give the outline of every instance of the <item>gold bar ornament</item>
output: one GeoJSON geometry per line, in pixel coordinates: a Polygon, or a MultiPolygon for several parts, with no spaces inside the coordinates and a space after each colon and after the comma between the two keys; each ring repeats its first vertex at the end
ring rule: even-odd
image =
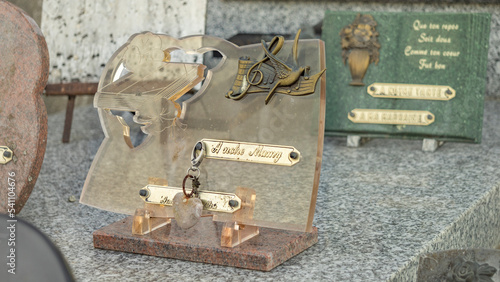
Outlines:
{"type": "Polygon", "coordinates": [[[435,121],[435,116],[431,112],[427,111],[399,110],[392,110],[370,109],[354,109],[348,113],[348,119],[355,123],[381,124],[404,125],[412,125],[427,126],[435,121]]]}
{"type": "Polygon", "coordinates": [[[454,89],[449,86],[433,85],[407,84],[381,83],[373,83],[367,87],[367,93],[372,96],[378,98],[389,98],[406,99],[429,100],[440,100],[445,101],[450,100],[455,97],[456,93],[454,89]]]}
{"type": "Polygon", "coordinates": [[[284,146],[242,142],[220,140],[206,139],[201,140],[205,144],[206,150],[205,158],[227,160],[256,163],[286,166],[292,166],[300,161],[300,152],[292,146],[284,146]]]}
{"type": "MultiPolygon", "coordinates": [[[[217,212],[233,213],[241,208],[241,199],[234,194],[210,191],[198,191],[199,197],[203,204],[203,209],[205,210],[217,212]]],[[[149,184],[141,189],[141,192],[144,191],[147,193],[141,194],[141,198],[147,203],[151,204],[155,204],[168,206],[172,206],[174,196],[178,193],[183,193],[183,189],[181,188],[166,186],[149,184]]]]}

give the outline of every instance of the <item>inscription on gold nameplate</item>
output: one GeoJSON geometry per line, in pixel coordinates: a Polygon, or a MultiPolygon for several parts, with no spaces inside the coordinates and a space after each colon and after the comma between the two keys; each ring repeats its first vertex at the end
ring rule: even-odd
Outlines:
{"type": "Polygon", "coordinates": [[[378,98],[387,98],[408,99],[431,100],[441,100],[445,101],[454,98],[456,94],[455,90],[449,86],[433,85],[407,84],[378,83],[373,83],[367,87],[367,93],[372,96],[378,98]]]}
{"type": "Polygon", "coordinates": [[[354,109],[348,113],[348,119],[355,123],[385,124],[404,125],[418,125],[425,126],[430,124],[434,122],[435,116],[431,112],[427,111],[398,110],[391,110],[369,109],[354,109]]]}
{"type": "Polygon", "coordinates": [[[288,166],[292,166],[300,161],[300,152],[292,146],[284,146],[253,143],[230,141],[206,139],[201,140],[205,144],[206,152],[206,158],[227,160],[277,165],[288,166]]]}
{"type": "MultiPolygon", "coordinates": [[[[198,191],[199,197],[203,204],[203,209],[205,210],[217,212],[233,213],[241,208],[241,199],[234,194],[210,191],[198,191]]],[[[146,203],[163,205],[168,206],[172,206],[174,196],[178,193],[183,193],[183,189],[181,188],[167,186],[155,185],[150,184],[140,190],[146,190],[147,194],[141,197],[146,203]]]]}

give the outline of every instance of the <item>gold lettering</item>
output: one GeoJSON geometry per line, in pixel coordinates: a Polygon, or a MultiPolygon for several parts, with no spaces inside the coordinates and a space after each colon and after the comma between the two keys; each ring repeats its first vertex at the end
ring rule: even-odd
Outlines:
{"type": "Polygon", "coordinates": [[[161,196],[161,200],[159,202],[160,204],[165,205],[172,205],[173,203],[173,199],[169,199],[168,196],[161,196]]]}
{"type": "Polygon", "coordinates": [[[368,115],[368,119],[371,120],[378,120],[378,113],[374,112],[369,112],[368,115]]]}
{"type": "Polygon", "coordinates": [[[282,156],[282,152],[277,152],[276,154],[275,152],[274,159],[274,163],[276,163],[280,160],[282,156]]]}
{"type": "Polygon", "coordinates": [[[435,24],[431,23],[429,25],[429,29],[439,29],[439,24],[435,24]]]}
{"type": "MultiPolygon", "coordinates": [[[[383,97],[398,98],[417,99],[440,100],[450,100],[455,96],[454,92],[449,93],[445,92],[451,88],[449,86],[429,85],[407,84],[377,83],[373,83],[367,90],[368,94],[374,97],[383,97]]],[[[425,59],[421,59],[422,68],[446,69],[446,64],[442,64],[438,62],[429,62],[425,59]]],[[[364,119],[364,113],[362,110],[355,119],[364,119]]]]}
{"type": "MultiPolygon", "coordinates": [[[[296,149],[290,146],[268,145],[253,143],[228,141],[204,139],[201,141],[204,142],[209,150],[206,151],[206,158],[210,158],[230,160],[236,161],[251,162],[291,166],[299,162],[299,157],[293,157],[289,158],[287,156],[296,149]]],[[[296,152],[298,156],[300,154],[296,152]]]]}
{"type": "Polygon", "coordinates": [[[437,43],[451,43],[451,39],[449,38],[441,37],[439,34],[436,40],[437,43]]]}
{"type": "Polygon", "coordinates": [[[204,209],[209,210],[217,209],[217,203],[215,203],[209,200],[202,200],[202,203],[204,207],[204,209]]]}
{"type": "Polygon", "coordinates": [[[449,31],[453,30],[457,30],[459,29],[459,25],[455,24],[443,24],[442,27],[443,30],[449,31]]]}
{"type": "Polygon", "coordinates": [[[446,69],[446,65],[442,64],[441,64],[436,61],[434,67],[436,69],[446,69]]]}
{"type": "Polygon", "coordinates": [[[247,154],[251,157],[260,158],[266,158],[273,159],[274,163],[276,163],[280,160],[282,156],[282,152],[279,151],[265,150],[263,146],[259,146],[253,151],[251,151],[247,154]]]}
{"type": "Polygon", "coordinates": [[[430,55],[433,56],[440,56],[440,51],[432,50],[430,50],[430,55]]]}
{"type": "Polygon", "coordinates": [[[433,41],[433,37],[431,36],[427,36],[426,33],[421,33],[420,38],[418,40],[419,43],[423,43],[427,42],[432,43],[433,41]]]}
{"type": "Polygon", "coordinates": [[[425,56],[428,55],[428,50],[416,50],[412,49],[412,46],[406,46],[405,50],[404,51],[405,56],[421,55],[425,56]]]}
{"type": "MultiPolygon", "coordinates": [[[[355,113],[355,117],[349,116],[348,117],[352,122],[357,123],[391,124],[412,125],[426,125],[431,124],[434,120],[427,120],[427,116],[432,114],[426,111],[385,110],[367,109],[356,109],[352,111],[355,113]]],[[[423,89],[422,93],[425,95],[433,95],[434,91],[432,90],[427,91],[423,89]]]]}
{"type": "Polygon", "coordinates": [[[444,51],[443,54],[443,56],[448,57],[457,57],[461,54],[460,53],[459,51],[444,51]]]}
{"type": "Polygon", "coordinates": [[[218,154],[221,148],[222,148],[223,142],[218,142],[217,145],[212,148],[212,153],[218,154]]]}
{"type": "Polygon", "coordinates": [[[416,20],[413,22],[413,26],[414,30],[426,29],[427,27],[427,25],[425,24],[421,24],[420,20],[416,19],[418,20],[416,20]]]}
{"type": "Polygon", "coordinates": [[[399,87],[395,86],[397,87],[391,87],[387,88],[387,92],[380,93],[380,95],[393,96],[402,96],[404,97],[413,95],[412,94],[413,90],[412,88],[404,87],[399,87]]]}
{"type": "Polygon", "coordinates": [[[252,152],[251,150],[248,155],[251,157],[252,156],[257,155],[261,150],[262,152],[263,146],[259,146],[252,152]]]}
{"type": "Polygon", "coordinates": [[[419,62],[419,68],[420,70],[425,68],[426,69],[431,69],[432,67],[432,63],[427,63],[427,60],[425,59],[420,59],[419,62]]]}
{"type": "Polygon", "coordinates": [[[240,144],[237,144],[237,146],[229,149],[228,154],[235,155],[243,155],[245,151],[244,149],[240,149],[240,144]]]}

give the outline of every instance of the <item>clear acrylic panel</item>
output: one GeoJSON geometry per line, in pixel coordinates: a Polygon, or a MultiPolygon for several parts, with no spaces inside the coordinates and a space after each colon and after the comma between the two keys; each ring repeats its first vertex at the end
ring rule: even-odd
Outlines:
{"type": "MultiPolygon", "coordinates": [[[[105,137],[89,171],[80,200],[84,204],[119,213],[134,214],[136,208],[144,208],[144,202],[139,195],[139,190],[146,185],[151,177],[167,179],[169,186],[180,187],[189,167],[193,146],[202,139],[210,139],[294,147],[300,154],[300,160],[291,166],[213,159],[205,159],[200,166],[200,190],[234,193],[239,186],[255,190],[256,196],[253,218],[241,224],[301,231],[311,231],[319,179],[323,141],[325,105],[324,52],[323,42],[319,40],[299,40],[298,47],[294,48],[294,41],[276,40],[270,43],[239,47],[222,39],[209,36],[194,36],[178,39],[159,34],[142,33],[135,35],[113,55],[105,67],[93,104],[98,110],[105,137]],[[216,50],[224,56],[218,65],[208,71],[203,64],[169,62],[173,50],[182,50],[189,54],[201,54],[216,50]],[[130,131],[131,124],[115,112],[133,112],[133,122],[140,125],[145,137],[138,145],[130,131]],[[245,63],[261,61],[270,55],[276,60],[266,59],[259,65],[261,72],[255,71],[252,79],[242,78],[245,63]],[[291,76],[299,72],[300,78],[289,85],[283,77],[291,76]],[[194,96],[187,92],[202,81],[202,86],[194,96]],[[297,50],[297,63],[294,62],[293,49],[297,50]],[[294,67],[286,69],[282,63],[294,67]],[[242,87],[248,90],[238,92],[242,87]]],[[[232,217],[221,215],[218,219],[231,221],[232,217]]]]}

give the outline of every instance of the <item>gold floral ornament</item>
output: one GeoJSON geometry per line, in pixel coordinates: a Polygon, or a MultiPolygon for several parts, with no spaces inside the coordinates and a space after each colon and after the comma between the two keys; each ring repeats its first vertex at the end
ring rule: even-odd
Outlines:
{"type": "Polygon", "coordinates": [[[156,35],[148,36],[145,34],[140,34],[134,38],[126,50],[123,56],[124,62],[124,67],[131,72],[141,77],[145,77],[153,71],[161,67],[165,57],[170,54],[164,52],[161,47],[162,43],[160,37],[156,35]]]}
{"type": "Polygon", "coordinates": [[[380,45],[377,38],[379,34],[376,30],[377,23],[371,15],[364,15],[358,14],[353,22],[342,29],[340,33],[342,50],[342,56],[344,64],[349,63],[352,80],[349,85],[360,86],[365,85],[362,81],[370,63],[378,64],[379,60],[379,53],[380,45]]]}

